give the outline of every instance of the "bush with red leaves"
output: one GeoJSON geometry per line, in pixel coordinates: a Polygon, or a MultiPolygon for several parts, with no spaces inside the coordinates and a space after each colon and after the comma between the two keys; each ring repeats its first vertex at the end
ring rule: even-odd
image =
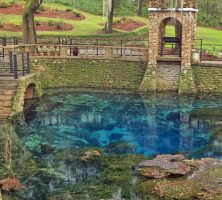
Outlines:
{"type": "Polygon", "coordinates": [[[18,190],[26,188],[25,187],[25,186],[21,184],[21,183],[18,179],[14,178],[11,178],[0,180],[0,188],[4,191],[14,191],[18,190]]]}

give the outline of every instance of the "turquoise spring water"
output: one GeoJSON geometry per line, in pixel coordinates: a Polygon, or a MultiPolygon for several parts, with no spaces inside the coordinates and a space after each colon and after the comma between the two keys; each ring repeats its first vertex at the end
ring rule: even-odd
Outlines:
{"type": "Polygon", "coordinates": [[[77,149],[85,147],[101,147],[118,154],[142,154],[148,157],[157,154],[169,154],[182,153],[191,158],[211,157],[220,158],[222,154],[219,148],[220,144],[213,140],[212,132],[222,119],[222,109],[222,102],[219,97],[198,97],[188,96],[179,98],[176,94],[172,93],[168,94],[152,94],[144,96],[140,95],[129,95],[94,93],[74,93],[59,93],[45,97],[37,102],[29,102],[25,114],[27,126],[22,128],[18,133],[22,132],[21,140],[34,154],[38,155],[45,154],[41,150],[42,144],[52,146],[58,149],[77,149]],[[121,142],[124,148],[117,148],[121,142]]]}
{"type": "MultiPolygon", "coordinates": [[[[141,155],[145,157],[151,157],[157,154],[174,154],[181,153],[190,158],[197,158],[210,157],[222,159],[222,137],[217,131],[220,127],[222,123],[222,105],[221,96],[189,96],[179,97],[176,93],[148,94],[145,95],[133,94],[98,93],[70,92],[53,93],[40,99],[26,102],[24,115],[25,123],[16,126],[15,130],[20,141],[30,153],[31,157],[38,163],[41,173],[30,176],[23,179],[23,183],[27,186],[27,190],[17,193],[15,199],[31,199],[35,200],[47,199],[46,196],[59,190],[66,185],[74,185],[86,181],[91,177],[97,177],[101,171],[101,166],[97,163],[91,162],[85,165],[70,157],[75,156],[72,152],[84,149],[102,149],[104,156],[114,155],[118,156],[125,155],[141,155]]],[[[72,195],[68,193],[62,198],[57,199],[72,199],[72,195]]],[[[79,199],[91,199],[87,197],[79,199]]]]}

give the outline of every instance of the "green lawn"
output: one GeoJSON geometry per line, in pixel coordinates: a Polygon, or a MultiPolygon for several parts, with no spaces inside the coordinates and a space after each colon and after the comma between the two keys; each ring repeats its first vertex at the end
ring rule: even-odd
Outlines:
{"type": "MultiPolygon", "coordinates": [[[[37,20],[49,22],[47,21],[63,21],[64,23],[73,24],[74,29],[70,31],[60,31],[56,32],[48,31],[42,31],[38,32],[38,36],[42,37],[43,36],[62,36],[85,37],[125,37],[141,35],[145,35],[144,39],[148,39],[146,36],[148,37],[147,33],[148,29],[148,22],[147,18],[143,18],[134,16],[130,16],[129,18],[146,23],[144,27],[139,28],[132,32],[116,31],[113,35],[102,34],[101,32],[103,28],[104,18],[99,15],[92,14],[78,10],[77,11],[85,15],[86,19],[81,21],[67,20],[53,18],[40,17],[36,17],[37,20]]],[[[222,31],[217,30],[209,28],[199,27],[197,29],[197,38],[203,38],[206,50],[213,47],[205,45],[207,44],[213,45],[221,45],[220,49],[222,50],[222,31]]],[[[22,19],[21,16],[15,15],[10,15],[0,14],[0,22],[5,23],[10,23],[18,25],[22,23],[22,19]]],[[[51,8],[65,10],[71,7],[55,3],[44,3],[43,5],[51,8]]],[[[22,36],[22,32],[18,33],[6,31],[0,31],[0,36],[22,36]]],[[[173,35],[173,30],[171,26],[167,31],[169,35],[173,35]]],[[[98,2],[99,1],[95,0],[95,6],[96,6],[98,2]]],[[[13,0],[3,0],[5,1],[10,2],[13,0]]],[[[120,17],[116,17],[115,20],[122,18],[120,17]]],[[[79,0],[83,2],[88,0],[79,0]]],[[[52,0],[55,1],[63,1],[61,0],[52,0]]],[[[0,2],[4,2],[2,0],[0,2]]],[[[71,2],[72,0],[68,1],[71,2]]],[[[46,0],[49,1],[51,0],[46,0]]],[[[62,3],[65,4],[67,3],[62,3]]]]}
{"type": "MultiPolygon", "coordinates": [[[[77,9],[84,11],[88,13],[99,15],[103,15],[103,0],[45,0],[45,2],[56,3],[64,5],[77,9]]],[[[115,16],[132,16],[136,14],[137,10],[138,0],[118,0],[117,2],[116,0],[115,11],[115,16]]],[[[147,6],[146,8],[144,5],[143,10],[143,15],[145,18],[148,14],[147,6]]]]}
{"type": "MultiPolygon", "coordinates": [[[[222,31],[211,28],[202,27],[198,27],[197,30],[196,38],[201,39],[203,39],[203,48],[206,49],[211,49],[215,46],[218,46],[218,49],[222,51],[222,31]]],[[[167,32],[168,36],[172,36],[174,35],[174,31],[173,27],[168,27],[167,32]]],[[[197,41],[197,46],[200,47],[200,41],[197,41]]]]}
{"type": "MultiPolygon", "coordinates": [[[[104,19],[102,16],[90,14],[82,11],[76,10],[77,11],[83,14],[86,18],[86,19],[81,21],[67,20],[57,18],[51,19],[53,18],[40,17],[36,17],[36,20],[45,21],[61,21],[65,23],[72,24],[74,28],[73,30],[69,31],[60,31],[56,32],[48,31],[42,31],[38,32],[39,37],[40,36],[78,36],[84,36],[88,37],[91,36],[95,36],[99,37],[98,32],[101,32],[103,28],[104,19]]],[[[17,25],[18,25],[22,23],[22,17],[17,15],[9,15],[1,14],[0,12],[0,21],[3,23],[11,23],[17,25]]],[[[53,3],[46,3],[43,5],[51,8],[64,10],[68,7],[67,6],[55,4],[53,3]]],[[[22,33],[17,33],[6,31],[0,31],[0,36],[21,36],[22,33]]],[[[136,17],[128,17],[137,21],[141,21],[142,22],[147,23],[147,19],[139,17],[134,16],[136,17]]],[[[131,33],[128,34],[132,34],[138,32],[147,28],[147,26],[146,26],[139,28],[131,33]]],[[[118,36],[119,36],[127,34],[127,32],[122,31],[118,31],[114,34],[118,36]]],[[[120,17],[116,17],[115,20],[121,19],[120,18],[120,17]]],[[[102,35],[100,36],[106,36],[104,35],[100,34],[102,35]]]]}

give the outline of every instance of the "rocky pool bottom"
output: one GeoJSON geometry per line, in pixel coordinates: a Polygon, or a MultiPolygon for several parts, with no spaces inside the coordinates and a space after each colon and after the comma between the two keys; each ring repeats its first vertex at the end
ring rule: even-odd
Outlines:
{"type": "Polygon", "coordinates": [[[144,200],[149,199],[222,199],[222,165],[221,161],[222,149],[222,96],[218,95],[188,96],[180,97],[173,93],[140,95],[135,94],[96,93],[64,92],[57,91],[37,100],[26,102],[26,108],[23,118],[14,124],[1,124],[0,144],[1,148],[0,159],[0,175],[3,200],[13,199],[18,200],[28,199],[33,200],[67,200],[75,199],[79,200],[122,199],[144,200]],[[6,179],[14,177],[17,179],[6,179]]]}

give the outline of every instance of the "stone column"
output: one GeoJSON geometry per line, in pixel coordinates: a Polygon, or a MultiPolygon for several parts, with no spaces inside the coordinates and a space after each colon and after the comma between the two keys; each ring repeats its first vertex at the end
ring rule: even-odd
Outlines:
{"type": "Polygon", "coordinates": [[[159,47],[159,26],[157,22],[158,20],[158,15],[159,14],[150,12],[149,21],[150,21],[149,28],[149,42],[148,49],[149,59],[147,68],[145,72],[144,77],[141,83],[139,90],[142,92],[152,91],[156,91],[156,74],[157,62],[156,60],[158,55],[159,47]]]}
{"type": "Polygon", "coordinates": [[[60,46],[60,56],[63,57],[67,57],[67,51],[69,47],[67,46],[60,46]]]}
{"type": "Polygon", "coordinates": [[[19,50],[13,46],[6,46],[8,47],[4,47],[4,61],[7,63],[9,63],[9,52],[14,52],[19,50]]]}
{"type": "Polygon", "coordinates": [[[192,37],[193,33],[191,32],[195,29],[193,29],[192,16],[191,18],[192,13],[191,12],[187,12],[183,14],[182,25],[183,29],[182,36],[182,53],[181,70],[181,74],[179,88],[179,93],[195,93],[196,91],[196,86],[195,86],[193,74],[191,66],[191,55],[192,37]]]}

